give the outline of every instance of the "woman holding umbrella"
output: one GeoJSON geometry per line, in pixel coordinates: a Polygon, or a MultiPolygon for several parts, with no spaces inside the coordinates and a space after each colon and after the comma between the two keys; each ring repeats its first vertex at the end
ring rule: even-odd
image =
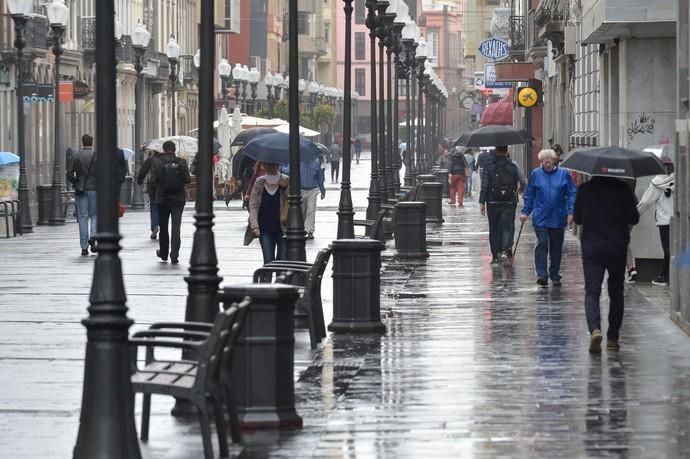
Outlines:
{"type": "Polygon", "coordinates": [[[249,224],[254,237],[258,237],[261,245],[264,264],[277,259],[284,259],[285,253],[284,227],[286,222],[282,217],[285,213],[286,207],[286,190],[288,186],[288,176],[279,172],[279,163],[264,163],[265,175],[258,177],[252,189],[249,202],[249,224]]]}

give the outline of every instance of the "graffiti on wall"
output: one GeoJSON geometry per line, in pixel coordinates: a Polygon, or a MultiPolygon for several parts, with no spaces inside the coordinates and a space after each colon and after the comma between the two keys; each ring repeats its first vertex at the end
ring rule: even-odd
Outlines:
{"type": "Polygon", "coordinates": [[[638,134],[646,134],[653,135],[655,127],[655,119],[649,115],[644,112],[642,112],[632,119],[627,130],[628,139],[632,141],[638,134]]]}

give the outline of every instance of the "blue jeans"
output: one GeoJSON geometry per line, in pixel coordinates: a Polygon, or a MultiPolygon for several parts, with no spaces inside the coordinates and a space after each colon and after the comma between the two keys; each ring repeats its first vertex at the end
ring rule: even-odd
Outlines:
{"type": "Polygon", "coordinates": [[[285,258],[285,239],[281,233],[261,233],[259,239],[265,264],[275,260],[280,260],[285,258]]]}
{"type": "Polygon", "coordinates": [[[149,194],[150,204],[150,211],[151,231],[155,228],[160,226],[159,205],[153,201],[155,198],[153,194],[149,194]]]}
{"type": "Polygon", "coordinates": [[[472,186],[472,176],[471,174],[466,176],[465,185],[465,194],[471,194],[472,186]]]}
{"type": "Polygon", "coordinates": [[[516,205],[512,203],[487,203],[487,213],[489,225],[489,240],[492,257],[496,258],[500,253],[505,252],[512,255],[512,247],[514,238],[516,205]]]}
{"type": "Polygon", "coordinates": [[[534,253],[534,260],[536,272],[539,278],[549,278],[553,281],[560,281],[561,277],[559,273],[560,269],[564,236],[564,228],[550,228],[534,226],[534,230],[537,237],[537,243],[534,253]],[[550,256],[550,265],[547,272],[547,256],[550,256]]]}
{"type": "Polygon", "coordinates": [[[80,245],[83,250],[88,248],[88,240],[93,237],[97,230],[97,206],[96,191],[86,191],[83,193],[76,196],[77,210],[79,227],[80,245]]]}

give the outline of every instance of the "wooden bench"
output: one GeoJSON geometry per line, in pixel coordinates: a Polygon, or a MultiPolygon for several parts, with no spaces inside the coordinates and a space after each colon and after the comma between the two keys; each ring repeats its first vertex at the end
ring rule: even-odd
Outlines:
{"type": "Polygon", "coordinates": [[[135,350],[142,345],[146,347],[145,366],[137,368],[136,351],[132,355],[132,391],[143,393],[143,401],[140,437],[142,441],[148,441],[151,394],[157,394],[170,396],[191,402],[198,410],[204,448],[204,458],[214,459],[210,428],[211,408],[214,412],[221,456],[228,457],[227,429],[224,413],[224,405],[228,407],[233,441],[241,441],[237,413],[233,406],[229,383],[223,367],[229,368],[228,360],[239,335],[250,300],[246,299],[241,304],[234,304],[217,315],[213,324],[188,322],[155,323],[147,330],[135,333],[129,343],[135,350]],[[190,359],[170,360],[157,360],[154,353],[155,347],[184,349],[191,353],[190,359]]]}
{"type": "Polygon", "coordinates": [[[383,242],[384,241],[383,228],[383,221],[387,212],[387,209],[383,209],[378,212],[376,219],[370,220],[354,220],[354,226],[365,226],[365,237],[379,240],[383,242]]]}
{"type": "Polygon", "coordinates": [[[277,275],[283,274],[287,283],[300,287],[301,295],[296,304],[296,316],[305,315],[309,331],[311,348],[315,349],[320,341],[327,336],[324,318],[321,291],[322,279],[331,254],[331,248],[326,248],[319,251],[313,263],[297,261],[277,260],[269,263],[254,271],[253,282],[269,282],[273,273],[277,275]]]}

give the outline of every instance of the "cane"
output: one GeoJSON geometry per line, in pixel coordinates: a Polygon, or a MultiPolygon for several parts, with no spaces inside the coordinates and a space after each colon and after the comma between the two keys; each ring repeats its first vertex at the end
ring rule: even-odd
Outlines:
{"type": "Polygon", "coordinates": [[[524,225],[525,221],[522,221],[519,230],[517,238],[513,250],[512,255],[506,275],[504,283],[504,288],[506,288],[508,283],[516,255],[517,248],[519,243],[521,234],[523,230],[524,225]]]}

